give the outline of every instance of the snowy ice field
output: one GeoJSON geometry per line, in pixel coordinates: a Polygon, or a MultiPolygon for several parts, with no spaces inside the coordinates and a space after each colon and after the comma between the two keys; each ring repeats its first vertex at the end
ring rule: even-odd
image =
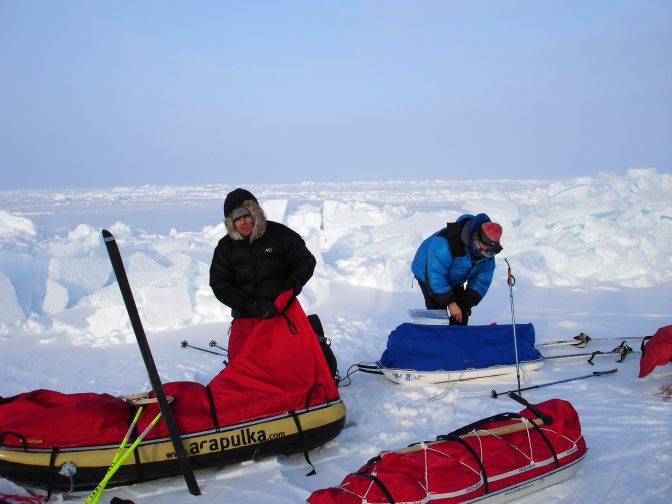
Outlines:
{"type": "MultiPolygon", "coordinates": [[[[503,245],[491,290],[470,319],[470,324],[511,323],[511,309],[504,257],[509,260],[517,281],[513,291],[517,323],[533,322],[538,343],[571,338],[581,332],[615,341],[591,344],[586,351],[563,347],[543,350],[544,355],[612,349],[623,338],[653,334],[660,327],[672,324],[672,176],[652,169],[632,169],[623,176],[608,173],[568,180],[433,181],[251,186],[270,219],[284,222],[302,234],[318,261],[316,273],[299,297],[307,313],[319,314],[344,376],[351,364],[379,359],[390,331],[408,319],[407,308],[422,308],[422,294],[411,282],[410,262],[420,240],[460,214],[485,212],[504,226],[503,245]]],[[[233,186],[214,185],[203,187],[143,187],[90,190],[0,191],[0,397],[45,387],[65,392],[91,391],[118,394],[149,390],[149,381],[99,231],[106,227],[116,236],[162,381],[190,380],[205,383],[222,368],[221,357],[179,347],[182,340],[205,348],[212,338],[224,346],[231,315],[210,292],[207,275],[213,248],[225,231],[221,219],[223,197],[233,186]]],[[[515,388],[515,375],[418,389],[398,386],[380,376],[354,373],[351,385],[339,389],[348,409],[346,427],[336,439],[310,453],[318,474],[311,477],[301,453],[195,472],[203,496],[190,496],[181,477],[106,490],[102,503],[116,496],[140,503],[224,502],[231,503],[294,503],[304,501],[314,489],[335,485],[379,451],[430,439],[488,415],[523,409],[509,398],[492,399],[489,391],[515,388]]],[[[526,503],[643,503],[672,501],[672,401],[665,401],[659,389],[672,383],[672,365],[658,367],[645,379],[638,379],[639,357],[636,353],[619,364],[613,356],[597,358],[595,367],[582,358],[546,362],[541,370],[522,377],[526,386],[617,368],[617,374],[559,384],[523,393],[531,403],[555,397],[569,400],[578,411],[590,452],[574,478],[518,501],[526,503]]],[[[23,489],[0,478],[0,493],[22,494],[23,489]]],[[[638,349],[639,339],[628,343],[638,349]]]]}

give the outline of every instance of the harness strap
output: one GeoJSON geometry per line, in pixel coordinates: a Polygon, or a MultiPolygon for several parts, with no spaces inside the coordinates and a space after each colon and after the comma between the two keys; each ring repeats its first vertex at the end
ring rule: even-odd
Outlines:
{"type": "Polygon", "coordinates": [[[214,398],[208,384],[208,386],[205,387],[207,394],[213,424],[216,430],[219,431],[220,427],[218,420],[214,399],[214,398]]]}
{"type": "Polygon", "coordinates": [[[283,312],[281,315],[285,320],[287,323],[290,333],[294,334],[298,334],[298,330],[296,326],[290,318],[283,312]]]}
{"type": "Polygon", "coordinates": [[[640,351],[641,349],[642,357],[644,355],[646,343],[648,343],[649,340],[652,339],[653,336],[648,336],[644,337],[640,346],[640,351]]]}
{"type": "Polygon", "coordinates": [[[291,334],[297,334],[298,330],[296,326],[293,322],[287,315],[286,313],[290,307],[296,299],[296,295],[292,295],[288,300],[284,308],[280,314],[284,318],[288,325],[291,334]]]}
{"type": "Polygon", "coordinates": [[[550,441],[546,435],[542,430],[541,427],[534,422],[530,422],[534,428],[538,433],[549,449],[553,457],[556,468],[560,466],[556,451],[550,441]]]}
{"type": "Polygon", "coordinates": [[[488,483],[488,479],[487,474],[485,468],[481,459],[475,451],[465,440],[458,436],[454,435],[450,435],[449,440],[453,440],[458,442],[466,448],[476,461],[478,465],[483,479],[484,487],[484,495],[489,493],[488,483]]]}
{"type": "Polygon", "coordinates": [[[605,352],[599,351],[594,351],[591,355],[587,362],[592,365],[594,365],[593,361],[596,355],[602,354],[605,352]]]}
{"type": "Polygon", "coordinates": [[[0,396],[0,405],[3,405],[8,403],[16,399],[18,397],[16,396],[4,397],[0,396]]]}
{"type": "Polygon", "coordinates": [[[9,435],[17,437],[22,443],[23,450],[27,452],[27,442],[24,436],[18,433],[10,431],[2,431],[4,432],[0,432],[0,447],[3,443],[5,438],[5,436],[9,435]]]}
{"type": "Polygon", "coordinates": [[[295,411],[290,411],[289,413],[292,417],[294,421],[297,428],[300,443],[306,462],[310,465],[312,469],[306,476],[311,476],[316,474],[315,468],[311,461],[308,453],[307,446],[303,430],[298,416],[295,411]]]}
{"type": "Polygon", "coordinates": [[[393,497],[389,491],[383,483],[379,478],[372,474],[361,471],[354,473],[355,474],[367,478],[371,480],[375,483],[385,496],[390,504],[395,504],[393,497]]]}
{"type": "Polygon", "coordinates": [[[451,439],[455,436],[462,436],[469,433],[474,430],[476,430],[483,425],[490,422],[500,421],[504,421],[521,418],[521,415],[516,413],[501,413],[479,420],[461,428],[444,435],[437,436],[436,440],[447,440],[451,439]]]}
{"type": "Polygon", "coordinates": [[[296,297],[295,295],[291,295],[288,299],[286,304],[281,313],[282,314],[283,314],[289,309],[296,299],[296,297]]]}
{"type": "Polygon", "coordinates": [[[325,401],[328,405],[330,402],[329,396],[328,398],[327,393],[326,387],[322,384],[314,384],[309,390],[306,396],[305,405],[305,409],[309,410],[309,405],[311,397],[314,391],[318,388],[322,389],[323,392],[325,397],[325,401]]]}
{"type": "Polygon", "coordinates": [[[47,486],[47,496],[45,501],[49,501],[52,493],[52,487],[54,476],[57,472],[55,465],[55,461],[57,456],[59,452],[59,447],[53,447],[51,451],[49,465],[48,479],[47,486]]]}
{"type": "MultiPolygon", "coordinates": [[[[543,421],[544,425],[549,425],[553,423],[553,418],[549,415],[544,413],[540,410],[534,405],[529,402],[521,396],[514,392],[509,392],[508,394],[510,398],[514,400],[527,407],[531,411],[540,419],[543,421]]],[[[522,418],[522,416],[518,414],[518,418],[522,418]]]]}

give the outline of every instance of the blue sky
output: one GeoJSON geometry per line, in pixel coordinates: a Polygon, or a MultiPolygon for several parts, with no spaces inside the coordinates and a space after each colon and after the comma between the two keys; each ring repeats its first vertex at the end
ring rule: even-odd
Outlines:
{"type": "Polygon", "coordinates": [[[374,1],[330,0],[152,1],[0,0],[0,189],[172,185],[286,183],[313,181],[565,178],[645,166],[672,172],[672,3],[668,0],[374,1]]]}

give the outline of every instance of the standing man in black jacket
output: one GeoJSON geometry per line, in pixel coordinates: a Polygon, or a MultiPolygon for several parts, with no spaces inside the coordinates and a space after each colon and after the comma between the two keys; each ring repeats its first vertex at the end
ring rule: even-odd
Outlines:
{"type": "Polygon", "coordinates": [[[291,289],[296,296],[312,276],[316,263],[315,258],[307,248],[301,236],[283,224],[267,220],[256,198],[247,190],[238,187],[225,197],[224,212],[227,235],[221,239],[215,249],[210,269],[210,285],[217,299],[231,308],[233,318],[246,317],[271,318],[277,313],[273,302],[281,292],[291,289]]]}

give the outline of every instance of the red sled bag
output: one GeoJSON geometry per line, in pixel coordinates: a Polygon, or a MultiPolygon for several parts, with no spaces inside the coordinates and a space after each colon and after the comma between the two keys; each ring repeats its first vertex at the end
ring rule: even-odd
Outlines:
{"type": "MultiPolygon", "coordinates": [[[[308,451],[334,438],[344,426],[346,410],[315,332],[296,297],[289,290],[280,294],[275,302],[278,315],[268,319],[251,318],[234,320],[229,340],[229,364],[206,385],[187,381],[163,383],[164,393],[171,398],[170,407],[185,449],[194,468],[215,467],[263,456],[303,452],[309,466],[308,451]]],[[[95,487],[105,475],[141,404],[143,408],[131,437],[137,439],[160,411],[152,392],[121,397],[96,393],[66,393],[41,389],[0,399],[0,475],[17,482],[49,489],[90,489],[95,487]],[[68,475],[61,470],[66,464],[77,467],[77,471],[68,475]]],[[[126,484],[180,474],[180,468],[175,459],[175,449],[164,422],[159,420],[110,480],[110,485],[126,484]]]]}
{"type": "Polygon", "coordinates": [[[644,339],[641,346],[642,353],[640,361],[640,369],[639,378],[645,377],[652,372],[655,367],[665,365],[672,362],[672,324],[658,329],[656,333],[651,337],[649,336],[644,339]]]}
{"type": "Polygon", "coordinates": [[[484,419],[430,442],[422,442],[400,450],[382,453],[345,478],[339,486],[315,491],[307,500],[310,504],[333,504],[434,503],[447,504],[477,501],[484,502],[496,495],[496,502],[505,502],[567,479],[576,471],[587,450],[576,411],[568,401],[552,399],[534,406],[534,413],[529,407],[519,413],[505,413],[484,419]],[[536,413],[543,414],[543,421],[536,413]]]}

